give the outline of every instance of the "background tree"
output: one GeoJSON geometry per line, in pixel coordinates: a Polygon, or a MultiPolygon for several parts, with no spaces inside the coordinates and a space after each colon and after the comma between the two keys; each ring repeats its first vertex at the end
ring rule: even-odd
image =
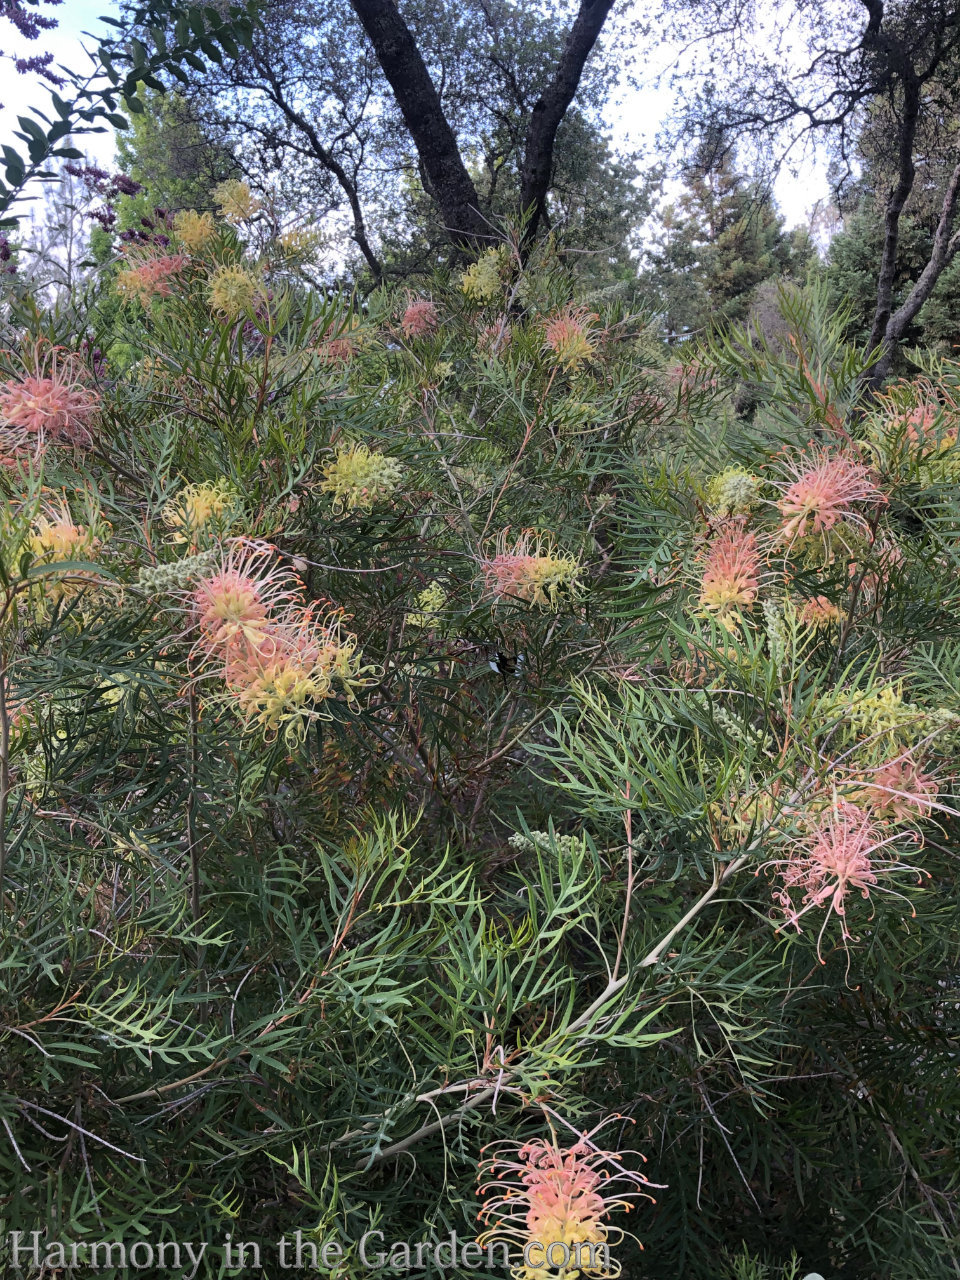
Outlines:
{"type": "Polygon", "coordinates": [[[770,195],[759,182],[737,172],[729,153],[714,168],[690,168],[685,175],[685,190],[659,213],[651,244],[647,247],[644,279],[661,312],[667,333],[671,338],[707,330],[712,326],[745,319],[758,284],[775,276],[798,274],[812,251],[806,234],[787,234],[770,195]]]}
{"type": "MultiPolygon", "coordinates": [[[[854,181],[838,183],[844,226],[830,243],[828,275],[836,302],[847,300],[854,304],[852,320],[856,334],[865,342],[870,336],[876,290],[876,265],[882,258],[885,236],[885,197],[895,180],[895,158],[890,155],[888,136],[890,127],[889,112],[880,106],[870,112],[856,142],[861,175],[854,181]]],[[[916,151],[916,179],[900,217],[898,257],[892,295],[894,312],[901,307],[932,255],[942,208],[956,159],[953,144],[957,121],[926,120],[918,124],[916,151]]],[[[925,302],[904,330],[903,343],[943,343],[949,348],[959,337],[957,318],[960,302],[960,265],[955,256],[945,267],[925,302]]]]}
{"type": "Polygon", "coordinates": [[[132,117],[130,130],[117,137],[117,159],[122,170],[146,189],[145,199],[170,210],[212,207],[214,187],[228,179],[239,176],[239,167],[230,149],[211,139],[187,93],[173,91],[164,95],[154,92],[144,94],[145,111],[132,117]]]}
{"type": "Polygon", "coordinates": [[[888,179],[883,188],[883,235],[868,342],[881,353],[866,380],[876,388],[890,372],[894,352],[960,246],[956,218],[960,181],[954,101],[960,64],[960,5],[950,0],[848,0],[825,7],[792,0],[775,8],[751,0],[731,19],[726,5],[682,2],[668,7],[702,32],[713,19],[716,35],[702,87],[687,99],[683,131],[721,154],[745,136],[768,146],[774,142],[785,147],[811,135],[827,134],[840,160],[849,165],[857,155],[859,137],[868,119],[875,121],[874,142],[882,152],[888,179]],[[899,302],[895,304],[896,281],[901,265],[901,220],[915,186],[922,155],[933,139],[943,155],[954,154],[947,179],[941,190],[928,255],[899,302]],[[795,52],[798,33],[806,48],[800,66],[795,52]],[[789,26],[794,36],[788,41],[780,38],[789,26]]]}
{"type": "MultiPolygon", "coordinates": [[[[457,7],[441,0],[422,0],[402,5],[297,3],[274,0],[261,8],[261,26],[248,49],[229,59],[202,88],[206,119],[237,145],[244,165],[264,180],[277,180],[320,220],[346,217],[349,235],[376,280],[382,278],[391,254],[427,242],[432,254],[439,245],[487,243],[496,236],[495,220],[527,209],[526,238],[566,217],[576,225],[586,192],[602,174],[614,179],[613,157],[599,127],[600,110],[617,69],[600,55],[588,61],[613,1],[558,4],[549,13],[501,0],[471,0],[457,7]],[[390,225],[393,245],[383,245],[377,227],[390,225]]],[[[623,218],[616,199],[606,199],[614,222],[623,218]]]]}

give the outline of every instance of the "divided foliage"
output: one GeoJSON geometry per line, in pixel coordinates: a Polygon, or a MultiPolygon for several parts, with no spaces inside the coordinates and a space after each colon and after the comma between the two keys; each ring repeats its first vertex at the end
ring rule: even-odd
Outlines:
{"type": "MultiPolygon", "coordinates": [[[[782,295],[785,337],[775,351],[739,332],[668,368],[648,323],[606,294],[577,303],[549,249],[523,268],[509,243],[418,295],[318,296],[297,284],[298,238],[256,243],[255,201],[240,183],[220,191],[224,220],[193,213],[129,246],[111,278],[122,305],[52,315],[13,305],[0,389],[5,507],[0,535],[1,1227],[63,1239],[276,1240],[285,1233],[412,1240],[477,1235],[477,1170],[485,1144],[506,1139],[520,1166],[606,1122],[618,1169],[656,1183],[628,1217],[591,1191],[568,1240],[604,1239],[606,1217],[634,1232],[613,1250],[626,1275],[655,1278],[796,1275],[910,1280],[956,1274],[958,909],[953,771],[960,726],[960,365],[938,362],[867,407],[855,405],[863,359],[816,293],[782,295]],[[727,406],[745,382],[756,410],[744,423],[727,406]]],[[[583,1190],[602,1149],[585,1144],[569,1156],[583,1190]]],[[[335,1275],[372,1275],[352,1253],[335,1275]]]]}

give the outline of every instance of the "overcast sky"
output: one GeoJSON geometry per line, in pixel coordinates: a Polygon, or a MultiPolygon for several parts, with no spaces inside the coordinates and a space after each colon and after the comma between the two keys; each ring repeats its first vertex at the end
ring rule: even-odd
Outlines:
{"type": "MultiPolygon", "coordinates": [[[[80,72],[91,66],[83,46],[93,47],[94,41],[83,39],[83,32],[101,32],[107,29],[98,17],[112,10],[108,0],[66,0],[59,6],[43,7],[41,11],[58,20],[58,28],[33,43],[23,40],[8,21],[2,24],[3,52],[27,58],[49,49],[56,60],[80,72]]],[[[671,99],[667,92],[650,87],[626,91],[611,106],[609,125],[616,143],[641,147],[651,163],[658,159],[655,143],[657,130],[670,111],[671,99]]],[[[17,127],[16,117],[32,105],[49,114],[49,92],[35,76],[17,76],[8,64],[0,63],[0,104],[0,143],[10,143],[22,151],[24,145],[11,135],[17,127]]],[[[789,227],[806,223],[812,205],[827,194],[824,167],[807,159],[798,176],[782,172],[776,186],[776,198],[789,227]]],[[[114,151],[113,133],[109,131],[77,139],[75,144],[95,162],[105,167],[112,166],[114,151]]],[[[651,62],[651,79],[657,69],[651,62]]]]}

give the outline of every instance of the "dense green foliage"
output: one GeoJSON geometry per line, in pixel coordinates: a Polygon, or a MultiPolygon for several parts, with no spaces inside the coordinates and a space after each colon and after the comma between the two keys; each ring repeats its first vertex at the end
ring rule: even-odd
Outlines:
{"type": "Polygon", "coordinates": [[[770,279],[803,278],[805,268],[814,253],[804,232],[786,233],[768,191],[735,171],[730,157],[710,171],[690,170],[678,200],[660,209],[650,244],[646,246],[643,279],[662,314],[665,331],[675,337],[707,332],[746,319],[758,285],[770,279]]]}
{"type": "MultiPolygon", "coordinates": [[[[955,1275],[959,932],[952,781],[960,724],[958,366],[942,362],[855,412],[862,357],[818,292],[783,294],[785,339],[776,353],[740,332],[667,369],[649,317],[571,302],[569,276],[546,248],[524,267],[509,244],[419,294],[317,295],[299,281],[297,237],[258,245],[255,200],[238,184],[219,193],[226,222],[194,214],[128,248],[106,287],[122,291],[107,333],[86,328],[105,312],[44,314],[11,300],[2,386],[4,519],[0,536],[0,817],[2,826],[0,1226],[65,1240],[246,1240],[271,1246],[283,1233],[411,1241],[475,1235],[477,1163],[491,1140],[570,1142],[607,1118],[602,1139],[657,1186],[623,1223],[645,1244],[616,1247],[625,1275],[663,1279],[822,1274],[847,1280],[911,1280],[955,1275]],[[747,381],[757,405],[747,425],[731,411],[731,392],[747,381]]],[[[354,1253],[330,1275],[403,1274],[395,1265],[365,1271],[354,1253]]]]}

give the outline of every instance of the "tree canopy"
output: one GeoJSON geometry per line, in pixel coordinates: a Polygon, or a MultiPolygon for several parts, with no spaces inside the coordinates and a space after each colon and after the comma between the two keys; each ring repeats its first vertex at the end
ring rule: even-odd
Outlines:
{"type": "Polygon", "coordinates": [[[501,218],[524,219],[526,240],[560,220],[578,221],[589,201],[596,230],[597,192],[608,179],[610,222],[619,224],[636,203],[630,189],[630,172],[603,136],[599,114],[617,69],[596,45],[611,3],[592,0],[547,7],[520,5],[508,0],[473,0],[454,6],[446,0],[422,0],[402,5],[269,1],[260,10],[260,24],[249,49],[224,60],[197,88],[207,125],[233,141],[252,175],[280,183],[289,199],[321,220],[346,216],[350,236],[375,278],[381,279],[392,251],[457,244],[480,247],[497,239],[501,218]],[[384,243],[383,227],[390,226],[394,246],[384,243]]]}

